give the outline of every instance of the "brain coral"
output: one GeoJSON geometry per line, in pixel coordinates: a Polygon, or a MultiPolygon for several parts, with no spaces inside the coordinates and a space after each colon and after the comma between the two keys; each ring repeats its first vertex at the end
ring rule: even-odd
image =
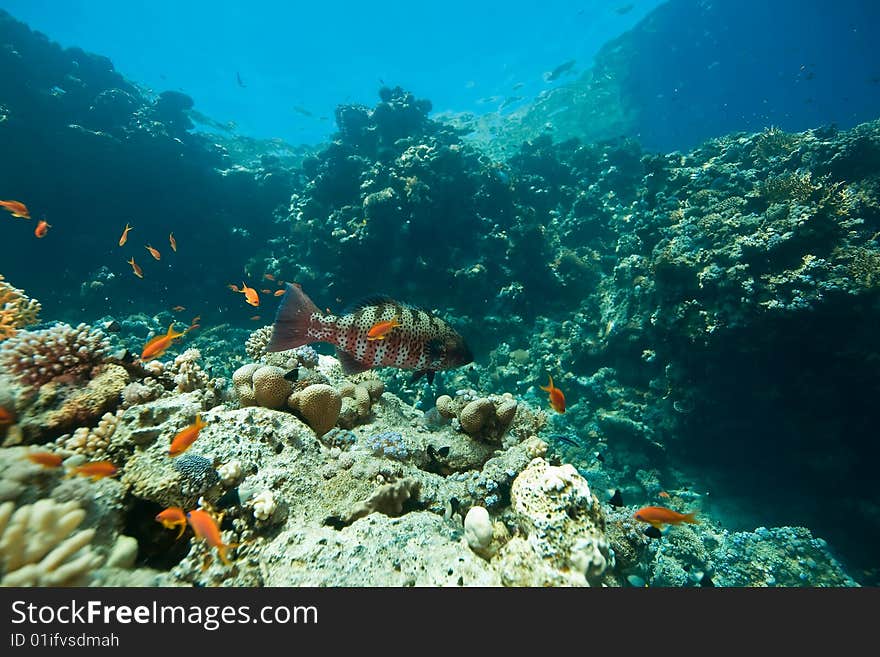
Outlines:
{"type": "Polygon", "coordinates": [[[285,377],[285,370],[278,367],[268,366],[263,366],[253,372],[252,381],[255,399],[258,405],[266,408],[279,409],[284,407],[293,389],[291,384],[285,377]]]}
{"type": "Polygon", "coordinates": [[[0,364],[21,384],[30,387],[36,387],[62,376],[84,376],[103,360],[110,347],[107,337],[101,330],[82,323],[75,327],[61,322],[47,329],[22,331],[4,342],[0,350],[0,364]]]}
{"type": "Polygon", "coordinates": [[[335,425],[340,413],[342,403],[340,394],[335,388],[326,384],[314,384],[307,387],[302,390],[291,395],[287,403],[291,409],[299,412],[318,436],[326,433],[335,425]]]}

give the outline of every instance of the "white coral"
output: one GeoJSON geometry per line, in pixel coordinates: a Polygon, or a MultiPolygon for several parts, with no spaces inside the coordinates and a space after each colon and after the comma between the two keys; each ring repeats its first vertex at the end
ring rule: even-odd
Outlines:
{"type": "Polygon", "coordinates": [[[227,487],[233,486],[241,479],[242,473],[242,467],[240,461],[236,460],[231,460],[221,465],[216,469],[223,485],[227,487]]]}
{"type": "Polygon", "coordinates": [[[464,524],[464,536],[470,548],[479,554],[485,553],[489,547],[492,541],[494,532],[491,518],[487,510],[481,506],[473,506],[468,512],[465,517],[464,524]]]}
{"type": "Polygon", "coordinates": [[[95,534],[94,528],[73,533],[85,517],[85,511],[74,502],[59,503],[49,498],[44,498],[31,505],[24,505],[15,510],[12,501],[0,506],[0,561],[2,565],[1,586],[56,586],[81,584],[86,575],[101,565],[103,558],[91,550],[90,544],[95,534]]]}
{"type": "Polygon", "coordinates": [[[174,374],[174,380],[177,392],[191,392],[198,389],[207,388],[209,381],[208,376],[200,366],[197,361],[201,359],[201,354],[199,350],[195,348],[189,348],[175,358],[171,369],[174,374]]]}
{"type": "Polygon", "coordinates": [[[88,456],[93,460],[99,460],[105,457],[118,424],[122,416],[122,410],[118,410],[116,414],[108,412],[103,415],[95,428],[81,427],[77,428],[72,435],[68,434],[63,435],[55,442],[62,449],[68,450],[88,456]]]}
{"type": "Polygon", "coordinates": [[[255,518],[261,521],[265,521],[272,517],[275,512],[277,505],[273,492],[270,490],[264,490],[252,499],[251,504],[255,518]]]}

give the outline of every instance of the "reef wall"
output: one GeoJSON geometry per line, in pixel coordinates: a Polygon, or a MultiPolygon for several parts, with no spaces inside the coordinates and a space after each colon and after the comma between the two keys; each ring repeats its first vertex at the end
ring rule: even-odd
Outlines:
{"type": "Polygon", "coordinates": [[[0,93],[0,172],[5,196],[26,199],[36,220],[45,215],[52,227],[47,239],[33,240],[33,223],[8,226],[7,236],[18,248],[5,249],[2,266],[7,276],[20,279],[27,273],[30,290],[62,317],[75,308],[71,321],[105,312],[136,311],[151,303],[155,309],[163,290],[171,286],[182,304],[216,290],[219,302],[224,283],[241,275],[248,251],[268,238],[272,211],[288,197],[292,174],[270,153],[252,160],[231,157],[219,138],[193,133],[189,114],[194,100],[175,90],[152,95],[119,75],[108,58],[73,48],[64,49],[0,10],[0,76],[4,81],[0,93]],[[133,255],[148,274],[136,287],[126,260],[133,255]],[[119,249],[117,242],[127,221],[134,227],[127,250],[119,249]],[[153,264],[143,245],[152,244],[165,254],[164,262],[153,264]],[[172,231],[182,249],[179,258],[174,258],[167,239],[172,231]],[[202,260],[211,253],[224,264],[219,267],[205,266],[202,260]],[[61,274],[67,283],[58,285],[61,274]]]}
{"type": "Polygon", "coordinates": [[[804,3],[797,0],[718,2],[703,0],[671,0],[658,6],[632,29],[604,45],[581,78],[548,91],[528,106],[504,116],[493,115],[473,122],[475,140],[484,144],[489,153],[509,155],[521,142],[549,131],[559,140],[575,137],[591,142],[627,135],[636,136],[645,148],[662,151],[691,149],[706,139],[734,131],[759,131],[772,124],[788,131],[800,131],[833,121],[844,128],[875,119],[880,101],[880,73],[877,69],[870,26],[880,22],[880,8],[876,3],[848,0],[833,3],[804,3]]]}

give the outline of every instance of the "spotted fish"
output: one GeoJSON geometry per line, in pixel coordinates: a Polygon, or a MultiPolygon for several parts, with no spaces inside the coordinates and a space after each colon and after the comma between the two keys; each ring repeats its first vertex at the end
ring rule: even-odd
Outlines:
{"type": "Polygon", "coordinates": [[[425,375],[431,384],[436,371],[454,368],[471,362],[473,357],[463,338],[443,320],[424,310],[411,307],[385,297],[376,297],[362,301],[350,312],[341,315],[323,314],[298,285],[287,284],[274,324],[272,336],[267,348],[271,352],[283,351],[314,342],[326,342],[334,345],[343,368],[348,373],[357,373],[376,367],[392,367],[415,370],[413,381],[425,375]],[[379,323],[395,320],[399,324],[381,340],[369,340],[369,331],[379,323]]]}

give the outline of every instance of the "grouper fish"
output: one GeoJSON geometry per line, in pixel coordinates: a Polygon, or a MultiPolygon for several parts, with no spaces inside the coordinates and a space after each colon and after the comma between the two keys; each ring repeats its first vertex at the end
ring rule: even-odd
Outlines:
{"type": "Polygon", "coordinates": [[[412,307],[386,297],[374,297],[358,303],[351,311],[341,315],[323,313],[302,290],[299,285],[288,283],[274,322],[272,336],[266,350],[272,352],[283,351],[314,342],[325,342],[336,346],[338,359],[346,373],[353,374],[377,367],[391,367],[414,370],[413,381],[425,375],[431,384],[436,371],[451,369],[472,362],[473,356],[462,336],[443,320],[422,309],[412,307]],[[383,332],[381,339],[375,339],[376,331],[371,332],[379,323],[393,328],[383,332]]]}

